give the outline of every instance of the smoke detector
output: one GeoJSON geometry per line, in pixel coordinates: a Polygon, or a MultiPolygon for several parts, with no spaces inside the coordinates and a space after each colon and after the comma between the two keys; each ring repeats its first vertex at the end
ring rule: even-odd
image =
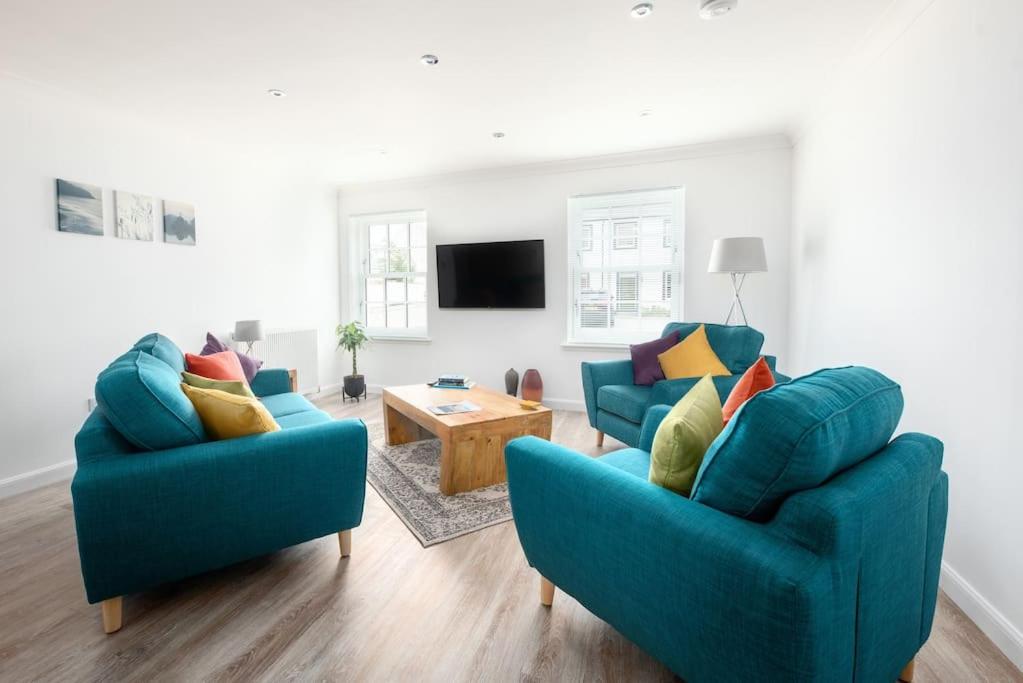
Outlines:
{"type": "Polygon", "coordinates": [[[739,0],[700,0],[699,14],[702,19],[709,20],[715,19],[725,15],[736,9],[739,0]]]}

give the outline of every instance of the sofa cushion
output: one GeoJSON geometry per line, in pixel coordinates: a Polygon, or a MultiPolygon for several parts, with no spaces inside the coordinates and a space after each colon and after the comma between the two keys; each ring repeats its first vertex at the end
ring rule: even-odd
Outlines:
{"type": "Polygon", "coordinates": [[[168,338],[158,333],[152,333],[145,336],[135,343],[131,350],[136,351],[142,351],[166,363],[177,372],[182,372],[185,368],[184,354],[176,344],[168,338]]]}
{"type": "Polygon", "coordinates": [[[633,374],[633,384],[638,385],[652,385],[656,382],[665,378],[664,373],[658,360],[658,356],[667,351],[678,343],[678,336],[675,332],[658,339],[640,344],[630,345],[630,351],[633,374]]]}
{"type": "Polygon", "coordinates": [[[698,329],[674,346],[658,356],[658,360],[667,379],[675,379],[691,377],[702,377],[706,375],[717,376],[727,376],[732,374],[717,356],[707,339],[705,328],[701,325],[698,329]]]}
{"type": "Polygon", "coordinates": [[[263,404],[254,397],[248,397],[213,389],[206,389],[183,384],[181,388],[197,409],[207,433],[217,440],[233,439],[251,435],[280,431],[280,427],[263,404]]]}
{"type": "Polygon", "coordinates": [[[333,421],[332,417],[324,411],[314,409],[283,416],[277,419],[277,421],[281,428],[285,430],[293,428],[325,423],[333,421]]]}
{"type": "Polygon", "coordinates": [[[691,492],[696,475],[704,456],[710,445],[722,430],[722,411],[721,402],[710,375],[703,378],[670,410],[657,427],[651,450],[649,479],[652,483],[688,497],[691,492]]]}
{"type": "Polygon", "coordinates": [[[722,409],[723,420],[725,424],[729,422],[741,405],[761,391],[768,389],[775,384],[774,376],[765,359],[762,357],[747,370],[736,383],[734,387],[728,395],[722,409]]]}
{"type": "Polygon", "coordinates": [[[226,351],[206,356],[201,356],[190,353],[186,354],[186,364],[189,372],[211,379],[230,381],[240,381],[247,382],[242,366],[236,354],[232,351],[226,351]]]}
{"type": "Polygon", "coordinates": [[[612,452],[599,458],[600,462],[611,466],[645,480],[647,479],[650,465],[650,454],[638,448],[624,448],[612,452]]]}
{"type": "Polygon", "coordinates": [[[260,399],[271,414],[276,419],[280,418],[284,416],[307,411],[316,411],[316,407],[303,396],[301,394],[289,392],[287,393],[265,396],[260,399]]]}
{"type": "MultiPolygon", "coordinates": [[[[764,340],[763,334],[755,329],[747,326],[733,326],[714,324],[704,324],[705,329],[710,345],[723,364],[733,373],[742,373],[759,358],[764,340]]],[[[683,323],[675,322],[667,324],[661,336],[663,336],[676,331],[683,340],[699,328],[702,323],[683,323]]]]}
{"type": "Polygon", "coordinates": [[[263,364],[263,361],[248,355],[237,352],[226,345],[217,337],[210,332],[207,331],[206,342],[199,355],[207,356],[222,352],[231,351],[235,353],[242,367],[247,382],[251,383],[263,364]]]}
{"type": "Polygon", "coordinates": [[[641,423],[651,395],[652,388],[648,386],[628,385],[607,385],[600,388],[597,393],[597,404],[599,408],[635,423],[641,423]]]}
{"type": "Polygon", "coordinates": [[[106,417],[126,440],[145,450],[160,450],[200,443],[206,440],[206,434],[196,409],[182,391],[179,372],[163,361],[145,351],[133,350],[118,358],[98,376],[95,388],[96,399],[106,417]]]}
{"type": "Polygon", "coordinates": [[[782,501],[792,493],[817,487],[838,473],[862,461],[886,446],[901,417],[903,402],[900,386],[875,370],[861,367],[826,369],[758,393],[743,405],[707,451],[694,487],[693,500],[732,514],[755,521],[763,521],[773,516],[782,501]]]}
{"type": "Polygon", "coordinates": [[[219,380],[211,379],[185,371],[181,373],[183,383],[193,387],[223,391],[228,393],[250,398],[255,398],[255,394],[252,391],[248,383],[243,380],[219,380]]]}

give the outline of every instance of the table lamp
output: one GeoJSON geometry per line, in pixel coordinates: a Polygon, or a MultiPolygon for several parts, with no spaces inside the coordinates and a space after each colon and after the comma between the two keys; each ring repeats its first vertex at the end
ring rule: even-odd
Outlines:
{"type": "Polygon", "coordinates": [[[708,268],[709,273],[727,273],[731,276],[733,291],[733,300],[724,324],[739,324],[741,315],[741,324],[749,326],[740,296],[741,289],[748,274],[767,271],[766,256],[762,237],[735,237],[733,238],[721,238],[714,241],[708,268]]]}
{"type": "Polygon", "coordinates": [[[264,332],[261,320],[248,320],[246,321],[237,321],[235,327],[234,336],[235,342],[247,342],[247,355],[252,355],[252,349],[253,343],[264,339],[264,332]]]}

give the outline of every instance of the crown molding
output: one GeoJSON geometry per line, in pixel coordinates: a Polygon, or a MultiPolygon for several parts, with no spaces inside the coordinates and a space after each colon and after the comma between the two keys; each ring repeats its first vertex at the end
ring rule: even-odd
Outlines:
{"type": "Polygon", "coordinates": [[[510,179],[514,178],[653,164],[781,149],[791,149],[793,145],[788,135],[779,133],[754,137],[580,158],[507,166],[493,167],[439,174],[370,182],[340,184],[339,191],[341,196],[479,182],[510,179]]]}

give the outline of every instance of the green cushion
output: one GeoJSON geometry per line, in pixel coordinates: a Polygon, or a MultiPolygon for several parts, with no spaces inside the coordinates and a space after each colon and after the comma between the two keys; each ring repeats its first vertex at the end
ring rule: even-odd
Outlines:
{"type": "Polygon", "coordinates": [[[685,496],[690,494],[698,470],[709,446],[722,430],[723,425],[721,401],[712,379],[709,375],[699,381],[671,410],[660,424],[655,434],[650,459],[649,480],[653,483],[685,496]]]}
{"type": "Polygon", "coordinates": [[[206,435],[196,409],[181,389],[180,375],[165,362],[143,351],[133,350],[118,358],[98,376],[95,391],[97,402],[110,422],[126,440],[145,450],[161,450],[200,443],[206,440],[206,435]]]}
{"type": "Polygon", "coordinates": [[[240,380],[217,380],[208,378],[188,372],[182,372],[181,375],[184,383],[196,388],[217,390],[244,397],[251,398],[255,398],[255,394],[252,391],[247,382],[240,380]]]}
{"type": "Polygon", "coordinates": [[[145,336],[135,343],[131,351],[142,351],[164,362],[179,373],[185,370],[185,364],[184,355],[178,346],[168,338],[158,333],[152,333],[145,336]]]}
{"type": "Polygon", "coordinates": [[[774,515],[783,500],[792,494],[819,486],[840,472],[862,461],[887,445],[901,417],[903,402],[900,386],[880,373],[863,366],[822,370],[759,393],[743,405],[707,452],[695,486],[693,500],[731,514],[755,521],[766,521],[774,515]]]}

